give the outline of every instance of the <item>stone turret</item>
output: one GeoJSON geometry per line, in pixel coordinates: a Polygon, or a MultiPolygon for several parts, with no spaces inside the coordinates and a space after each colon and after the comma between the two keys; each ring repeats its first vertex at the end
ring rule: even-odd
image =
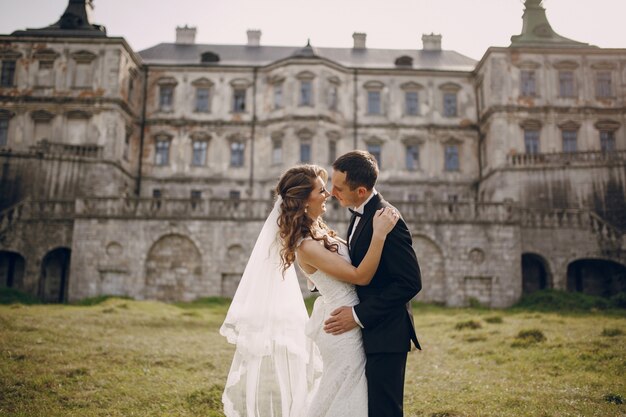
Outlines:
{"type": "Polygon", "coordinates": [[[542,4],[542,0],[525,0],[525,10],[522,18],[523,22],[522,33],[511,37],[511,47],[528,46],[547,46],[574,47],[589,46],[588,44],[572,40],[564,37],[556,33],[552,28],[547,18],[545,9],[542,4]]]}

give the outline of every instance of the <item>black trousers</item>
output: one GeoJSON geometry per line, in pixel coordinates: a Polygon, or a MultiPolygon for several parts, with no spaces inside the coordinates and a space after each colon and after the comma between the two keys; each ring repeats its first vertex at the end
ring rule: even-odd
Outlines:
{"type": "Polygon", "coordinates": [[[404,383],[407,357],[407,352],[402,353],[383,353],[367,354],[366,372],[368,387],[368,409],[369,417],[403,417],[403,411],[404,383]]]}

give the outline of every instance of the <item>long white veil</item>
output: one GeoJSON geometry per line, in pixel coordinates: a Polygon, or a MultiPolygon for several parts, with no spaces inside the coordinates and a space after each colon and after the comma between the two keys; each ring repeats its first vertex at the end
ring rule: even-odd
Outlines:
{"type": "Polygon", "coordinates": [[[321,370],[321,359],[311,340],[306,337],[304,329],[308,316],[296,274],[294,264],[287,269],[283,277],[279,251],[280,247],[277,222],[282,200],[279,196],[257,239],[220,332],[228,341],[237,346],[223,395],[224,412],[227,417],[299,417],[306,411],[308,401],[315,390],[321,370]]]}

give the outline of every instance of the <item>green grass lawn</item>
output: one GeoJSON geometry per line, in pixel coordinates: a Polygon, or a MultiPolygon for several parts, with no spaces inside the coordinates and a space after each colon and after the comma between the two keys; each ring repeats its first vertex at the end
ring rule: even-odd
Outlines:
{"type": "MultiPolygon", "coordinates": [[[[221,392],[234,350],[217,332],[229,305],[225,300],[214,299],[203,302],[176,305],[120,299],[109,299],[93,305],[0,305],[0,416],[81,416],[221,416],[221,392]]],[[[564,314],[526,310],[451,309],[418,305],[414,307],[415,323],[424,351],[409,354],[406,380],[405,415],[431,417],[509,416],[519,417],[596,416],[601,417],[626,416],[626,313],[617,310],[564,314]]]]}

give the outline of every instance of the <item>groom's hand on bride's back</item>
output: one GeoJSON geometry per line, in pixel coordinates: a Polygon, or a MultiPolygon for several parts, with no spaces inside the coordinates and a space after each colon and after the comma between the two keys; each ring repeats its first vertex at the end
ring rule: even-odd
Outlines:
{"type": "Polygon", "coordinates": [[[330,334],[337,335],[344,333],[358,327],[353,315],[352,308],[344,306],[345,307],[340,307],[332,311],[330,317],[325,321],[324,330],[325,332],[330,334]]]}

